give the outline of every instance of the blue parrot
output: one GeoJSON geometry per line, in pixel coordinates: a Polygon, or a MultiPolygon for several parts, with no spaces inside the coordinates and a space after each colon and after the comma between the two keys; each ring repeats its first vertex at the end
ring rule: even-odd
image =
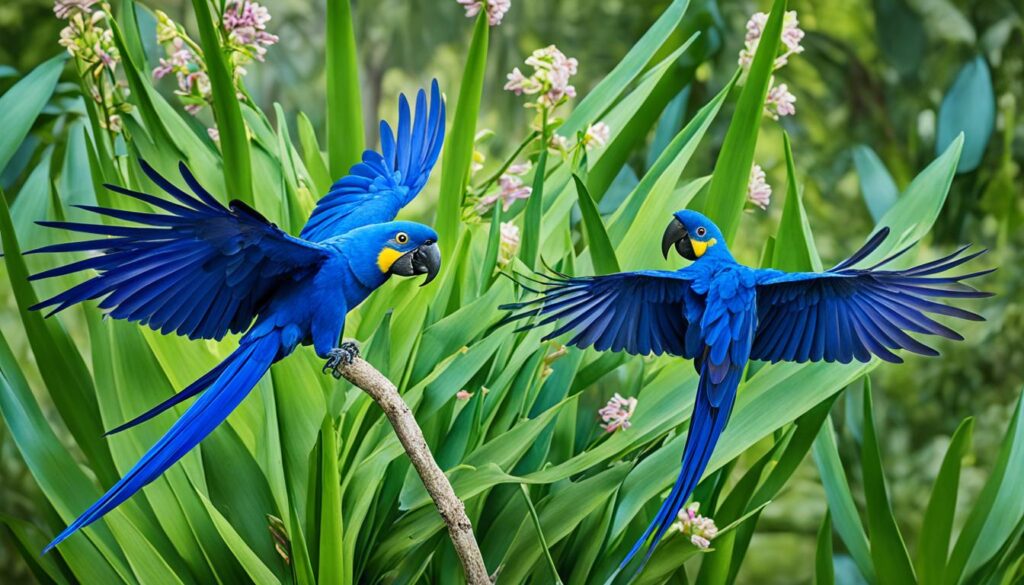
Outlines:
{"type": "Polygon", "coordinates": [[[184,163],[178,168],[191,193],[183,191],[141,160],[143,172],[175,201],[111,185],[106,188],[139,200],[167,213],[148,213],[81,205],[88,211],[141,225],[137,227],[55,221],[38,222],[44,226],[101,236],[97,239],[47,246],[26,253],[96,251],[100,254],[31,276],[32,281],[93,269],[99,274],[31,308],[52,308],[48,316],[82,301],[102,298],[98,305],[111,317],[137,322],[166,334],[173,332],[194,339],[222,339],[227,332],[244,333],[235,352],[175,396],[108,433],[115,433],[136,425],[195,395],[202,394],[133,468],[47,546],[44,553],[122,503],[169,468],[225,420],[275,362],[291,354],[298,345],[312,345],[334,376],[359,353],[351,341],[339,345],[347,314],[392,276],[426,275],[424,286],[436,276],[441,265],[436,232],[426,225],[394,220],[399,210],[423,188],[443,143],[445,109],[435,80],[429,110],[423,90],[417,96],[415,121],[411,121],[408,100],[400,98],[397,137],[385,121],[381,123],[381,152],[365,151],[362,160],[318,202],[299,238],[291,236],[237,199],[225,207],[198,183],[184,163]]]}
{"type": "Polygon", "coordinates": [[[977,257],[986,250],[964,255],[967,245],[948,256],[905,270],[882,269],[911,246],[868,268],[854,268],[880,246],[890,230],[881,228],[852,256],[824,273],[788,272],[747,267],[734,260],[719,229],[707,217],[693,210],[677,211],[662,238],[662,251],[666,258],[672,248],[692,263],[677,271],[636,271],[589,277],[544,274],[533,280],[544,286],[537,299],[502,306],[513,312],[502,323],[541,315],[521,330],[561,322],[544,340],[572,332],[568,345],[642,355],[667,354],[691,359],[700,377],[679,475],[665,502],[618,568],[624,569],[649,539],[646,561],[698,484],[731,413],[744,370],[749,360],[784,361],[868,362],[874,356],[896,364],[903,360],[890,350],[903,349],[932,357],[938,353],[906,332],[963,340],[958,333],[927,316],[926,312],[970,320],[984,320],[976,313],[930,300],[934,298],[964,299],[991,296],[961,282],[992,272],[988,270],[960,276],[943,276],[946,272],[977,257]]]}

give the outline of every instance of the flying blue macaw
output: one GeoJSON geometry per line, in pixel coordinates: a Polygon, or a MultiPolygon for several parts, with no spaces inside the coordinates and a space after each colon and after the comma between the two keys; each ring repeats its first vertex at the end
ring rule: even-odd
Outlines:
{"type": "Polygon", "coordinates": [[[693,263],[676,271],[637,271],[590,277],[544,276],[538,281],[545,287],[538,298],[501,307],[515,312],[505,322],[542,315],[523,330],[561,322],[544,340],[572,332],[568,345],[641,355],[666,354],[692,359],[700,378],[678,479],[653,520],[619,566],[623,569],[650,538],[646,560],[695,489],[732,411],[737,389],[749,360],[786,361],[868,362],[874,356],[896,364],[903,360],[890,350],[904,349],[931,357],[939,353],[907,334],[911,332],[962,340],[960,335],[925,314],[934,313],[969,320],[984,320],[976,313],[930,300],[934,298],[964,299],[991,296],[961,282],[991,272],[987,270],[961,276],[941,275],[979,256],[983,251],[964,255],[967,245],[949,256],[904,270],[881,269],[909,247],[868,268],[854,268],[881,245],[889,229],[880,229],[853,255],[828,271],[788,273],[772,269],[755,269],[736,263],[719,228],[701,213],[687,210],[676,212],[662,239],[662,251],[666,258],[672,248],[693,263]]]}
{"type": "Polygon", "coordinates": [[[275,362],[291,354],[298,345],[312,345],[334,376],[359,353],[356,345],[347,341],[339,346],[346,315],[392,276],[426,275],[424,286],[436,276],[441,265],[436,232],[426,225],[394,220],[399,210],[420,192],[442,148],[445,108],[435,80],[429,107],[422,89],[417,96],[415,120],[411,121],[408,100],[400,98],[397,136],[381,121],[381,154],[370,150],[319,202],[298,238],[288,235],[243,202],[233,201],[226,208],[201,186],[183,163],[178,168],[191,194],[174,185],[142,161],[144,173],[175,200],[171,201],[109,184],[108,189],[140,200],[168,213],[146,213],[83,205],[88,211],[142,225],[137,227],[65,222],[38,222],[45,226],[101,236],[97,239],[48,246],[27,253],[97,251],[101,254],[31,276],[32,281],[92,269],[100,274],[31,308],[51,308],[50,315],[82,301],[102,298],[98,306],[114,318],[134,321],[166,334],[173,332],[194,339],[222,339],[226,333],[245,333],[236,349],[225,360],[173,397],[108,433],[120,432],[147,420],[190,397],[203,393],[133,468],[47,546],[45,552],[116,507],[169,468],[225,420],[275,362]]]}

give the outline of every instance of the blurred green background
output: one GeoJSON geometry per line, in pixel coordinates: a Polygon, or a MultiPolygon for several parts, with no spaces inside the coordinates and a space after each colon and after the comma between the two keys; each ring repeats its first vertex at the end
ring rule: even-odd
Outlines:
{"type": "MultiPolygon", "coordinates": [[[[865,198],[888,181],[877,165],[880,161],[899,190],[937,154],[943,103],[965,65],[981,62],[991,82],[970,85],[967,96],[945,106],[968,119],[994,119],[992,132],[966,149],[981,156],[977,165],[962,165],[924,257],[932,257],[960,243],[974,242],[994,249],[983,263],[1002,268],[981,285],[999,294],[980,310],[990,320],[962,328],[967,342],[937,344],[943,356],[934,360],[907,354],[903,367],[881,366],[873,376],[878,427],[895,514],[913,550],[926,501],[951,433],[965,416],[976,416],[974,460],[965,468],[961,498],[973,501],[993,460],[1024,378],[1024,235],[1019,220],[1024,189],[1019,171],[1024,155],[1024,118],[1018,114],[1024,94],[1024,41],[1021,3],[1001,0],[793,0],[789,8],[798,11],[806,50],[778,75],[797,97],[797,114],[764,127],[755,159],[766,171],[777,200],[766,210],[744,214],[745,243],[762,241],[777,224],[786,177],[781,129],[790,133],[804,185],[804,200],[822,257],[828,264],[847,256],[874,226],[865,198]]],[[[506,74],[534,49],[552,44],[580,62],[574,82],[581,96],[617,63],[669,2],[648,0],[515,0],[502,26],[494,28],[479,127],[494,130],[495,136],[480,147],[493,171],[528,132],[529,113],[515,97],[501,89],[506,74]]],[[[442,88],[457,84],[462,68],[466,29],[463,12],[454,0],[378,0],[353,2],[369,143],[374,143],[377,117],[391,117],[397,94],[439,77],[442,88]]],[[[281,37],[263,64],[253,64],[245,81],[256,102],[267,111],[274,102],[309,113],[321,137],[324,131],[324,5],[300,0],[265,0],[273,18],[268,30],[281,37]]],[[[738,581],[745,583],[810,581],[815,538],[825,501],[816,471],[808,458],[781,498],[766,509],[738,581]]],[[[0,7],[0,94],[20,75],[62,50],[56,41],[63,23],[54,17],[51,1],[5,0],[0,7]]],[[[720,47],[698,70],[696,83],[664,115],[684,118],[723,86],[735,66],[747,18],[767,3],[724,0],[706,4],[720,47]]],[[[0,513],[27,519],[50,514],[0,422],[0,513]]],[[[0,173],[0,187],[16,193],[40,148],[58,132],[44,116],[29,140],[36,142],[0,173]]],[[[858,459],[859,393],[848,392],[838,422],[843,460],[858,459]]],[[[692,169],[709,169],[724,136],[728,116],[721,116],[696,154],[692,169]]],[[[6,538],[0,548],[0,581],[13,583],[31,579],[6,538]]],[[[147,2],[188,26],[193,25],[190,2],[147,2]]],[[[429,220],[437,195],[436,176],[413,210],[429,220]]],[[[6,310],[0,323],[11,342],[24,344],[15,315],[6,310]]],[[[629,163],[640,176],[654,158],[641,150],[629,163]]],[[[57,97],[49,107],[51,115],[76,106],[57,97]]],[[[848,469],[855,497],[860,498],[858,468],[848,469]]],[[[740,250],[741,259],[756,261],[757,250],[740,250]]],[[[657,148],[658,138],[652,134],[648,151],[657,148]]],[[[173,83],[159,86],[170,94],[173,83]]]]}

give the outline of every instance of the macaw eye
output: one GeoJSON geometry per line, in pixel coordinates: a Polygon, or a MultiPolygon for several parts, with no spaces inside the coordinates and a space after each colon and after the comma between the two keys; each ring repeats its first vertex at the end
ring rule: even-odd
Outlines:
{"type": "Polygon", "coordinates": [[[407,234],[403,232],[399,232],[395,237],[395,241],[399,244],[405,244],[410,240],[407,234]]]}
{"type": "Polygon", "coordinates": [[[696,235],[699,237],[704,237],[706,234],[706,229],[703,227],[698,227],[696,230],[696,235]]]}

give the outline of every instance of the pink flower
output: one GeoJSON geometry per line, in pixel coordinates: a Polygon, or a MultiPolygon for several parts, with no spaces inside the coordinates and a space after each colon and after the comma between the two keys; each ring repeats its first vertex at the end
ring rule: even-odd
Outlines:
{"type": "MultiPolygon", "coordinates": [[[[788,63],[788,58],[792,55],[801,53],[804,49],[800,43],[806,34],[799,27],[797,11],[786,11],[783,20],[783,28],[780,39],[787,51],[775,59],[774,69],[778,69],[788,63]]],[[[745,44],[739,55],[739,64],[743,69],[748,70],[752,62],[764,30],[768,17],[767,13],[757,12],[749,19],[746,26],[745,44]]]]}
{"type": "Polygon", "coordinates": [[[780,84],[776,86],[772,85],[766,97],[765,106],[766,113],[776,121],[781,117],[788,116],[795,114],[795,105],[796,98],[793,94],[789,92],[786,84],[780,84]]]}
{"type": "Polygon", "coordinates": [[[496,26],[500,25],[504,16],[509,10],[511,6],[511,0],[457,0],[458,4],[462,5],[466,12],[466,17],[472,18],[479,14],[486,4],[487,15],[490,26],[496,26]]]}
{"type": "Polygon", "coordinates": [[[266,32],[266,23],[270,21],[271,17],[268,10],[259,4],[248,0],[229,0],[226,5],[222,21],[223,27],[236,48],[257,61],[263,61],[267,48],[278,42],[279,38],[275,35],[266,32]]]}
{"type": "Polygon", "coordinates": [[[610,128],[603,122],[599,122],[588,127],[583,139],[583,143],[586,148],[594,147],[599,148],[604,147],[608,142],[610,134],[610,128]]]}
{"type": "Polygon", "coordinates": [[[512,164],[507,168],[506,173],[510,175],[521,176],[527,173],[532,168],[532,164],[528,161],[527,162],[512,164]]]}
{"type": "Polygon", "coordinates": [[[754,164],[752,168],[748,183],[747,198],[750,202],[764,210],[766,210],[770,202],[772,191],[771,187],[766,183],[766,174],[760,165],[754,164]]]}
{"type": "Polygon", "coordinates": [[[463,401],[467,400],[473,396],[473,393],[469,392],[465,390],[461,390],[456,393],[456,398],[463,401]]]}
{"type": "Polygon", "coordinates": [[[620,429],[628,429],[631,425],[630,420],[638,403],[636,397],[623,398],[619,393],[615,393],[605,406],[598,411],[598,413],[604,423],[600,426],[607,432],[612,433],[620,429]]]}
{"type": "Polygon", "coordinates": [[[210,139],[216,142],[219,142],[220,137],[218,128],[213,127],[209,127],[211,128],[207,128],[207,133],[210,139]]]}
{"type": "Polygon", "coordinates": [[[524,62],[535,70],[528,78],[516,67],[507,77],[508,81],[504,87],[507,91],[512,91],[517,95],[527,94],[529,95],[540,94],[534,107],[554,108],[568,98],[576,97],[575,87],[569,84],[570,78],[578,72],[578,61],[574,58],[568,58],[553,45],[535,51],[524,62]]]}
{"type": "Polygon", "coordinates": [[[503,211],[507,211],[516,200],[528,198],[532,192],[532,187],[525,186],[521,178],[507,174],[503,174],[499,179],[499,191],[491,195],[481,198],[478,206],[478,210],[483,211],[495,204],[500,199],[502,202],[503,211]]]}
{"type": "Polygon", "coordinates": [[[713,519],[699,515],[699,502],[693,502],[678,513],[677,520],[672,526],[685,535],[690,536],[690,542],[703,551],[710,547],[710,543],[718,534],[718,529],[713,519]]]}
{"type": "Polygon", "coordinates": [[[92,6],[98,2],[98,0],[57,0],[53,8],[55,16],[60,19],[67,19],[75,13],[79,13],[88,14],[92,12],[92,6]]]}

